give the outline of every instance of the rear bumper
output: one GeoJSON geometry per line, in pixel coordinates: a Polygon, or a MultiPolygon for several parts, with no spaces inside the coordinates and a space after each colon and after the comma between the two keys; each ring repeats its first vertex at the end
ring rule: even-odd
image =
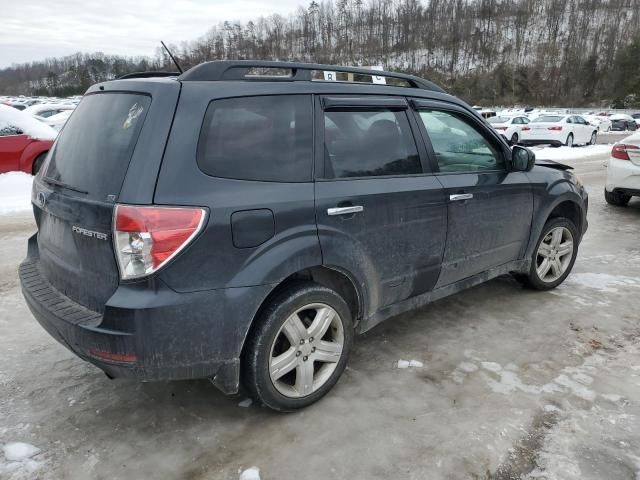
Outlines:
{"type": "Polygon", "coordinates": [[[629,192],[636,191],[640,191],[640,165],[637,165],[631,161],[610,158],[608,163],[606,184],[605,185],[606,190],[610,192],[617,191],[621,193],[626,193],[632,195],[638,195],[629,192]]]}
{"type": "Polygon", "coordinates": [[[241,350],[252,319],[260,304],[270,290],[270,286],[261,286],[186,293],[177,293],[157,280],[120,286],[106,304],[104,313],[94,312],[76,303],[52,287],[40,271],[37,258],[27,258],[20,266],[19,273],[23,294],[30,309],[36,319],[50,335],[81,358],[99,367],[110,377],[129,377],[144,381],[210,378],[224,393],[237,393],[239,384],[241,350]]]}
{"type": "Polygon", "coordinates": [[[563,141],[555,139],[522,139],[518,142],[522,145],[527,146],[545,145],[560,146],[564,145],[563,141]]]}

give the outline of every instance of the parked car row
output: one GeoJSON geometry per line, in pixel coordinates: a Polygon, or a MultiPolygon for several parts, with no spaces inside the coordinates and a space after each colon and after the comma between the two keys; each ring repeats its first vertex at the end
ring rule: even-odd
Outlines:
{"type": "Polygon", "coordinates": [[[598,132],[598,127],[587,121],[584,117],[577,115],[556,115],[544,114],[532,120],[525,116],[519,115],[511,117],[505,116],[492,117],[487,120],[490,125],[511,144],[534,145],[548,144],[554,146],[592,145],[596,143],[598,132]]]}
{"type": "Polygon", "coordinates": [[[484,115],[492,109],[480,107],[474,107],[496,130],[512,144],[521,143],[525,145],[544,144],[551,144],[552,146],[590,144],[595,141],[594,135],[615,131],[627,131],[632,132],[640,128],[640,113],[633,114],[601,112],[592,111],[585,114],[576,114],[567,109],[542,110],[537,108],[509,109],[496,112],[492,115],[484,115]],[[529,123],[544,123],[549,121],[554,116],[553,125],[540,125],[533,128],[529,123]]]}
{"type": "Polygon", "coordinates": [[[77,96],[65,98],[49,97],[36,97],[32,98],[26,97],[6,97],[0,97],[0,104],[7,105],[24,112],[58,131],[63,127],[72,112],[76,107],[82,96],[77,96]]]}

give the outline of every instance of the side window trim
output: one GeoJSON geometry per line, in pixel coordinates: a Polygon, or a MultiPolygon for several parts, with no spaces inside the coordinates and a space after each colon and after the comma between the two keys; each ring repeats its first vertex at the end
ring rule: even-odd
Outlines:
{"type": "Polygon", "coordinates": [[[419,125],[410,111],[408,100],[404,97],[384,97],[377,95],[371,97],[363,96],[356,97],[348,95],[331,97],[315,94],[314,103],[314,181],[322,181],[377,180],[387,178],[394,178],[428,176],[436,174],[429,160],[429,156],[421,134],[419,135],[419,125]],[[422,172],[414,174],[407,174],[372,176],[327,178],[327,168],[325,160],[325,111],[381,111],[404,112],[410,128],[410,132],[418,155],[422,172]],[[329,106],[325,103],[330,99],[329,106]]]}
{"type": "Polygon", "coordinates": [[[492,131],[490,138],[485,134],[486,132],[478,120],[463,109],[446,103],[422,99],[410,98],[410,104],[412,107],[414,117],[421,133],[429,157],[429,161],[432,172],[438,175],[453,175],[473,173],[479,172],[441,172],[437,160],[436,154],[425,126],[420,117],[420,110],[434,110],[441,111],[457,115],[463,118],[481,134],[483,138],[493,146],[502,158],[503,168],[491,170],[485,170],[482,172],[501,172],[508,171],[507,164],[507,157],[504,143],[495,137],[492,131]]]}

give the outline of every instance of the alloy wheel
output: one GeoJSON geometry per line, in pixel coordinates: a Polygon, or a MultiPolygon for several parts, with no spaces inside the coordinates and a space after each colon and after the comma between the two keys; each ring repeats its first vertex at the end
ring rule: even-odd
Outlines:
{"type": "Polygon", "coordinates": [[[278,332],[271,346],[269,361],[269,374],[274,387],[283,395],[290,398],[300,398],[311,394],[324,385],[330,378],[342,356],[345,338],[342,320],[336,310],[326,304],[314,303],[301,308],[288,317],[278,332]]]}
{"type": "Polygon", "coordinates": [[[542,240],[538,248],[536,259],[536,268],[537,274],[541,281],[548,283],[558,280],[567,270],[571,262],[574,247],[573,236],[570,230],[562,225],[549,231],[542,240]]]}

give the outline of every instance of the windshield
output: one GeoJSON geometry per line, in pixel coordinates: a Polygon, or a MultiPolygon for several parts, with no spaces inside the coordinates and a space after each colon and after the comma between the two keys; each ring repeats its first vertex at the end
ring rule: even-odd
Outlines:
{"type": "Polygon", "coordinates": [[[560,116],[555,116],[545,115],[539,117],[532,121],[532,122],[537,123],[554,123],[562,121],[564,117],[560,116]]]}
{"type": "Polygon", "coordinates": [[[90,199],[115,201],[119,193],[139,134],[151,101],[150,97],[139,94],[117,93],[100,93],[86,96],[73,113],[60,134],[45,173],[45,180],[53,180],[59,185],[72,187],[73,190],[85,193],[90,199]]]}

